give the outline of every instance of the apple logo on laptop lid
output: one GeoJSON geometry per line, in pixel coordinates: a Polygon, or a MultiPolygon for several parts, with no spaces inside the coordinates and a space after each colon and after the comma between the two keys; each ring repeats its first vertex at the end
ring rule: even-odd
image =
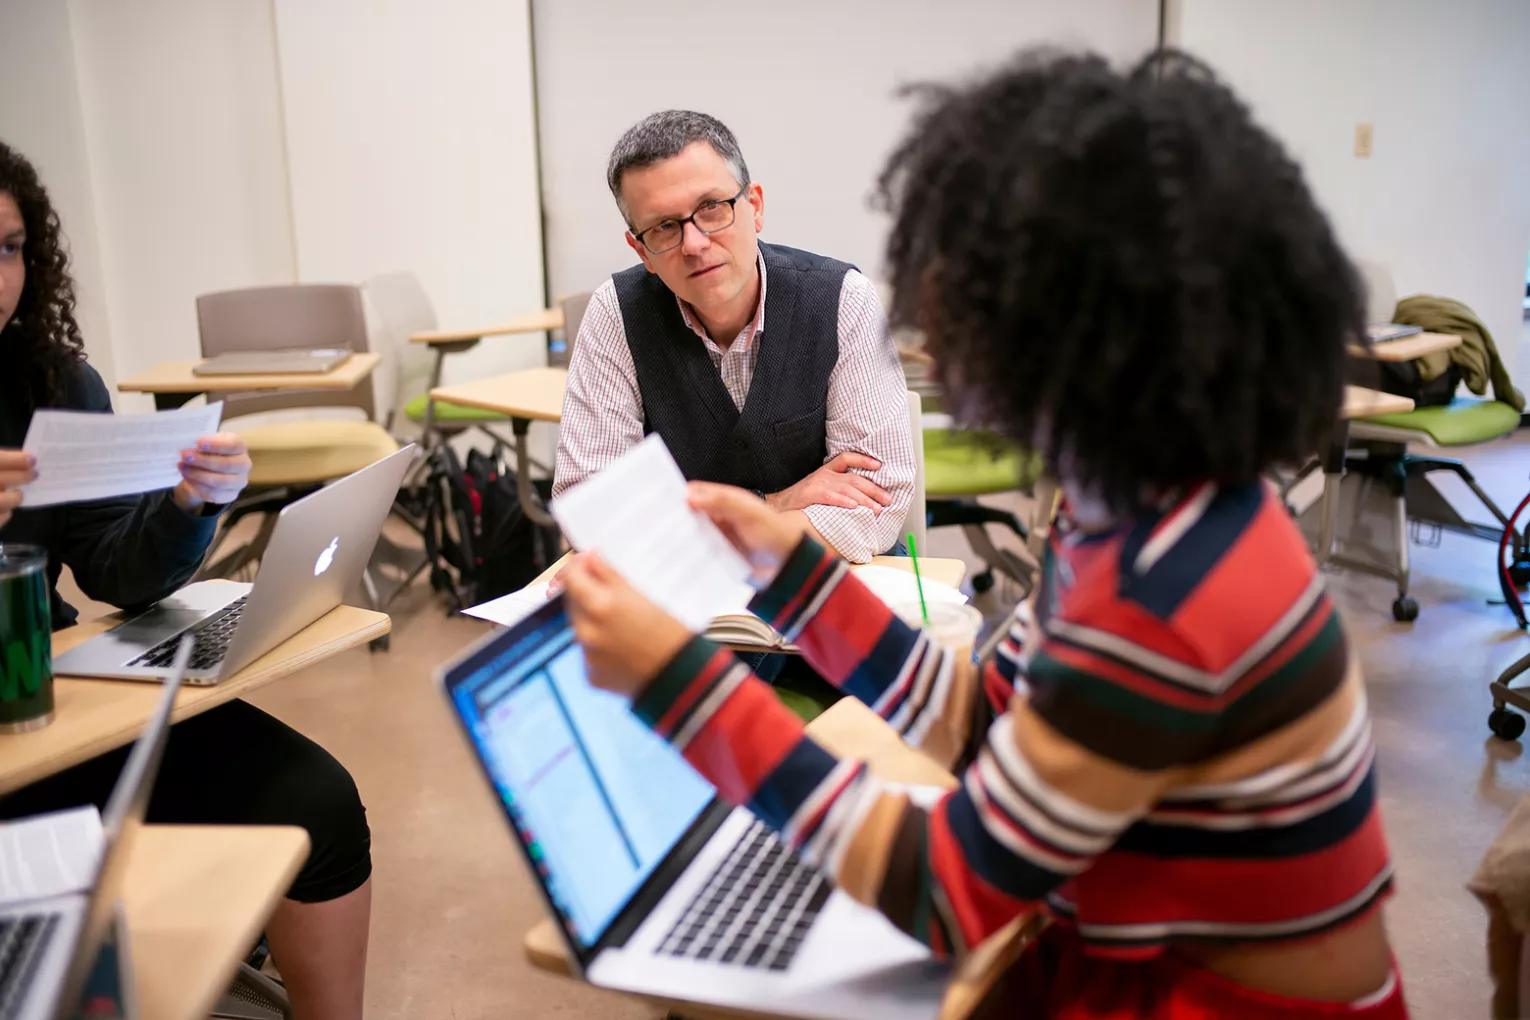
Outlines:
{"type": "Polygon", "coordinates": [[[314,565],[314,576],[318,577],[326,571],[332,563],[338,547],[338,537],[335,537],[320,553],[314,565]]]}

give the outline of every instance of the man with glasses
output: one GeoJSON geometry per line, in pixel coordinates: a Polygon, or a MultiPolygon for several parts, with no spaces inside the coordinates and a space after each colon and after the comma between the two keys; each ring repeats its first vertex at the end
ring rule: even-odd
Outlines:
{"type": "Polygon", "coordinates": [[[845,262],[757,240],[764,223],[763,189],[752,181],[733,132],[710,115],[667,110],[647,117],[622,135],[611,155],[606,179],[628,228],[625,238],[642,263],[613,276],[594,293],[573,346],[557,456],[554,495],[603,468],[650,432],[661,434],[687,478],[739,485],[758,493],[779,513],[803,514],[819,538],[857,563],[897,546],[914,482],[914,456],[907,415],[904,377],[871,281],[845,262]]]}

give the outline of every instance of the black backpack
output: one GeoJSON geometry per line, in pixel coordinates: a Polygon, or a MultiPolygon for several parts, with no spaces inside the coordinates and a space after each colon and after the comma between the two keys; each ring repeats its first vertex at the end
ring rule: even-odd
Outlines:
{"type": "MultiPolygon", "coordinates": [[[[518,495],[516,477],[496,449],[492,454],[470,449],[465,468],[452,449],[443,443],[431,456],[424,532],[433,588],[446,592],[457,610],[523,588],[555,561],[559,554],[561,535],[557,528],[537,526],[525,513],[518,495]]],[[[533,487],[544,502],[551,497],[551,482],[534,480],[533,487]]]]}
{"type": "Polygon", "coordinates": [[[1450,404],[1462,379],[1459,367],[1452,363],[1442,375],[1426,383],[1421,380],[1416,361],[1394,362],[1375,361],[1379,376],[1378,388],[1385,392],[1400,395],[1412,399],[1417,407],[1437,406],[1450,404]]]}

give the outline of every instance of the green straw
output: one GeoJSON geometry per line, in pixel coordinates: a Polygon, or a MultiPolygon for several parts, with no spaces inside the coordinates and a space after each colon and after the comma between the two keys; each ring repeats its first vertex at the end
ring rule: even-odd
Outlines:
{"type": "Polygon", "coordinates": [[[922,584],[922,578],[920,573],[916,543],[913,533],[907,533],[907,539],[918,591],[922,615],[926,626],[930,622],[922,584]]]}

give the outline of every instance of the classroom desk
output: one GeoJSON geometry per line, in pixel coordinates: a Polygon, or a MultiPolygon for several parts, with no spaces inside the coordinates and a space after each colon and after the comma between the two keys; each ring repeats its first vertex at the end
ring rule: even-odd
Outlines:
{"type": "Polygon", "coordinates": [[[197,395],[239,392],[287,390],[350,390],[367,378],[381,362],[381,354],[369,352],[354,353],[342,364],[327,373],[199,376],[191,371],[201,360],[163,362],[148,370],[118,383],[118,391],[152,393],[158,410],[181,407],[197,395]]]}
{"type": "Polygon", "coordinates": [[[1378,361],[1395,363],[1409,361],[1440,351],[1448,350],[1461,345],[1463,341],[1459,335],[1425,332],[1394,340],[1374,343],[1367,347],[1352,345],[1349,350],[1354,355],[1378,361]]]}
{"type": "Polygon", "coordinates": [[[522,370],[461,384],[432,387],[429,391],[430,402],[441,401],[501,414],[509,418],[515,442],[517,492],[522,506],[530,518],[539,525],[549,526],[555,523],[543,506],[531,483],[527,433],[532,421],[560,422],[568,371],[562,368],[542,367],[522,370]]]}
{"type": "MultiPolygon", "coordinates": [[[[152,713],[161,688],[156,683],[59,677],[55,679],[55,719],[45,728],[28,733],[0,736],[0,794],[7,793],[135,740],[152,713]]],[[[341,605],[223,682],[212,686],[183,686],[177,697],[172,720],[179,722],[330,657],[388,633],[392,624],[387,614],[341,605]]],[[[113,626],[122,619],[121,614],[111,614],[59,632],[52,637],[54,655],[113,626]]]]}
{"type": "MultiPolygon", "coordinates": [[[[861,758],[876,777],[892,782],[955,788],[958,780],[932,760],[903,742],[894,730],[860,701],[845,697],[807,725],[807,732],[820,744],[837,755],[861,758]]],[[[949,984],[941,1011],[942,1020],[967,1016],[1043,925],[1038,916],[1018,919],[979,946],[949,984]]],[[[566,978],[572,974],[564,943],[552,918],[544,918],[528,931],[522,945],[527,958],[537,968],[566,978]]],[[[709,1020],[746,1015],[733,1011],[715,1010],[684,1002],[657,1003],[691,1020],[709,1020]]],[[[751,1016],[773,1016],[764,1011],[751,1016]]]]}
{"type": "MultiPolygon", "coordinates": [[[[490,327],[465,330],[430,330],[410,334],[410,343],[428,345],[434,357],[427,389],[428,397],[422,435],[422,445],[428,448],[435,431],[435,405],[437,398],[432,393],[441,386],[445,359],[448,354],[460,353],[473,349],[484,337],[535,333],[561,329],[565,323],[562,306],[534,312],[490,327]]],[[[561,409],[561,389],[558,403],[561,409]]]]}
{"type": "MultiPolygon", "coordinates": [[[[1337,530],[1341,486],[1348,449],[1351,420],[1375,415],[1405,413],[1414,410],[1414,403],[1410,398],[1347,384],[1339,422],[1322,457],[1324,477],[1320,509],[1318,547],[1314,555],[1320,568],[1333,558],[1333,545],[1337,530]]],[[[1366,347],[1352,344],[1349,350],[1352,355],[1381,362],[1404,362],[1458,346],[1464,341],[1456,335],[1425,332],[1396,340],[1376,343],[1366,347]]]]}
{"type": "Polygon", "coordinates": [[[230,977],[259,934],[310,852],[305,830],[287,826],[148,826],[143,827],[130,851],[123,891],[130,954],[143,1017],[158,1020],[203,1020],[227,988],[230,977]]]}
{"type": "MultiPolygon", "coordinates": [[[[1414,410],[1414,401],[1406,397],[1357,386],[1346,385],[1340,417],[1322,459],[1324,477],[1320,508],[1318,547],[1314,554],[1320,568],[1328,563],[1333,554],[1333,545],[1337,529],[1341,486],[1349,442],[1349,422],[1354,419],[1383,414],[1405,413],[1414,410]]],[[[1460,337],[1447,337],[1437,334],[1423,334],[1432,337],[1460,342],[1460,337]]]]}
{"type": "Polygon", "coordinates": [[[564,315],[561,307],[554,307],[526,314],[502,323],[483,328],[464,330],[434,330],[417,332],[409,336],[410,343],[426,344],[437,350],[445,346],[470,342],[474,343],[486,337],[544,332],[562,329],[564,325],[564,315]]]}
{"type": "Polygon", "coordinates": [[[430,392],[432,399],[502,414],[508,417],[556,423],[560,421],[568,370],[562,368],[540,367],[526,369],[464,383],[435,387],[430,392]]]}

